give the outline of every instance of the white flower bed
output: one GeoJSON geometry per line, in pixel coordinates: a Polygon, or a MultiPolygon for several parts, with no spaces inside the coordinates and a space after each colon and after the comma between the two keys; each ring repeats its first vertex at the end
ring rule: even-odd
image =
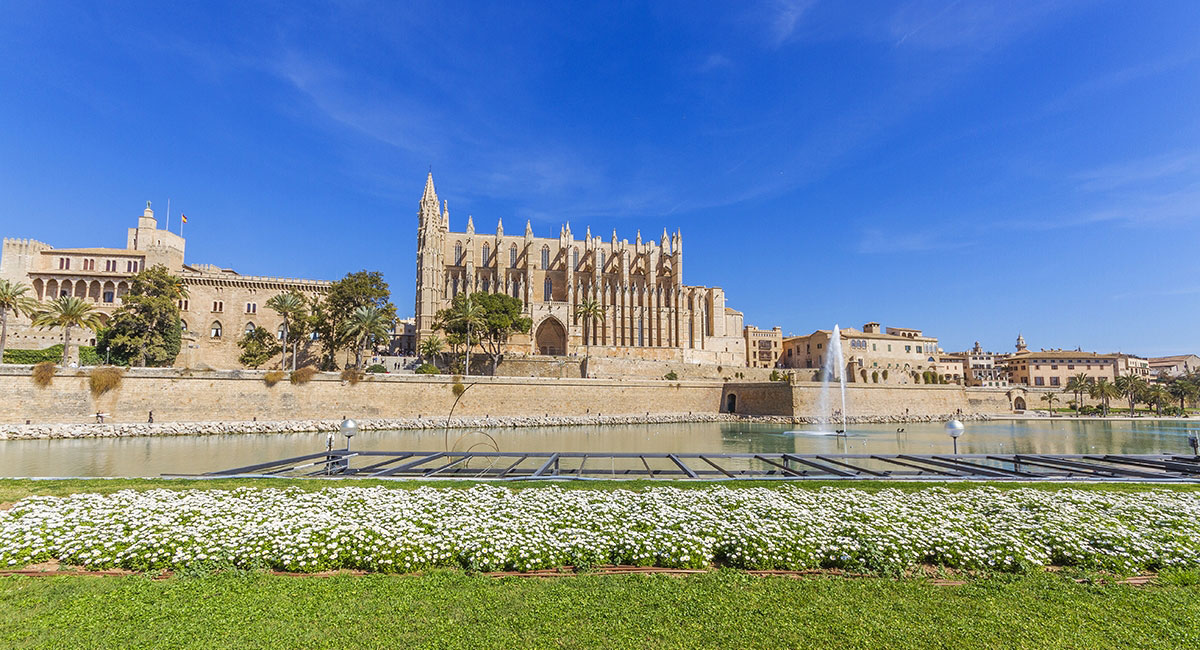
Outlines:
{"type": "Polygon", "coordinates": [[[52,559],[93,568],[153,569],[204,566],[268,567],[295,572],[343,568],[385,572],[408,572],[434,567],[462,567],[479,570],[516,570],[609,564],[702,567],[714,564],[755,569],[839,568],[889,573],[928,563],[964,569],[1021,570],[1044,565],[1071,565],[1127,572],[1200,565],[1200,493],[1001,490],[984,488],[955,492],[934,488],[911,492],[887,490],[871,493],[849,488],[654,488],[642,492],[566,490],[553,486],[519,490],[480,485],[469,489],[330,488],[310,493],[296,489],[167,490],[27,498],[0,515],[0,566],[14,567],[52,559]]]}

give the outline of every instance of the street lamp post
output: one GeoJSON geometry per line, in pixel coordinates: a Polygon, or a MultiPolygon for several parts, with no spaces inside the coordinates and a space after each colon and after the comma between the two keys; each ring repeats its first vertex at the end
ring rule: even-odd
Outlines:
{"type": "Polygon", "coordinates": [[[359,427],[356,421],[352,419],[344,419],[340,424],[340,430],[342,435],[346,437],[346,451],[349,451],[350,447],[350,440],[358,433],[359,427]]]}
{"type": "Polygon", "coordinates": [[[953,443],[953,451],[954,455],[958,455],[957,442],[958,438],[963,434],[965,428],[962,422],[956,419],[952,419],[945,424],[946,432],[952,437],[953,443]]]}

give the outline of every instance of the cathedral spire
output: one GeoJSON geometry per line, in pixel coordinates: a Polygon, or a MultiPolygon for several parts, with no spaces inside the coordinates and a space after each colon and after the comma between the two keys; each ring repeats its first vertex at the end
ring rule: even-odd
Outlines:
{"type": "Polygon", "coordinates": [[[498,221],[496,230],[496,234],[499,238],[499,236],[503,236],[503,228],[502,219],[498,219],[498,221]]]}
{"type": "Polygon", "coordinates": [[[525,237],[532,237],[533,234],[531,225],[531,221],[527,219],[527,222],[525,230],[525,237]]]}
{"type": "Polygon", "coordinates": [[[472,215],[468,215],[468,221],[466,227],[466,234],[473,235],[475,232],[472,215]]]}
{"type": "Polygon", "coordinates": [[[429,201],[435,204],[438,202],[433,180],[432,172],[429,172],[425,186],[422,201],[423,202],[429,201]]]}

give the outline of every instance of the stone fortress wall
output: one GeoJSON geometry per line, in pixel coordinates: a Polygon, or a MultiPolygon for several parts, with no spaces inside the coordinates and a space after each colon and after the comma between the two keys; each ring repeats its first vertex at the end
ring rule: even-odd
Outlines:
{"type": "MultiPolygon", "coordinates": [[[[341,417],[382,418],[445,417],[455,402],[454,378],[444,375],[374,375],[352,386],[333,373],[320,373],[307,383],[293,386],[286,377],[275,386],[266,386],[263,371],[193,371],[173,369],[139,369],[127,371],[118,388],[96,398],[89,391],[88,369],[61,369],[48,387],[40,388],[32,382],[29,365],[0,367],[0,423],[92,423],[98,411],[114,422],[145,422],[151,410],[157,422],[179,422],[328,419],[341,417]]],[[[455,411],[455,416],[554,416],[674,414],[713,414],[729,410],[729,395],[735,395],[735,413],[800,417],[814,415],[821,385],[807,382],[732,382],[695,380],[583,379],[475,376],[460,379],[466,389],[455,411]]],[[[945,415],[962,409],[964,413],[995,414],[1012,412],[1005,391],[944,386],[854,386],[849,393],[851,415],[945,415]]]]}

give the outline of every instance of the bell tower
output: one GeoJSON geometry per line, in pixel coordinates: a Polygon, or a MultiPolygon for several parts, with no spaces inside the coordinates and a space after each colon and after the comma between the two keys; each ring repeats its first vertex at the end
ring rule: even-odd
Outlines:
{"type": "Polygon", "coordinates": [[[430,171],[419,206],[418,215],[417,267],[416,274],[415,324],[417,331],[417,343],[432,335],[434,319],[444,291],[444,260],[445,242],[449,219],[448,208],[441,212],[432,176],[430,171]]]}

